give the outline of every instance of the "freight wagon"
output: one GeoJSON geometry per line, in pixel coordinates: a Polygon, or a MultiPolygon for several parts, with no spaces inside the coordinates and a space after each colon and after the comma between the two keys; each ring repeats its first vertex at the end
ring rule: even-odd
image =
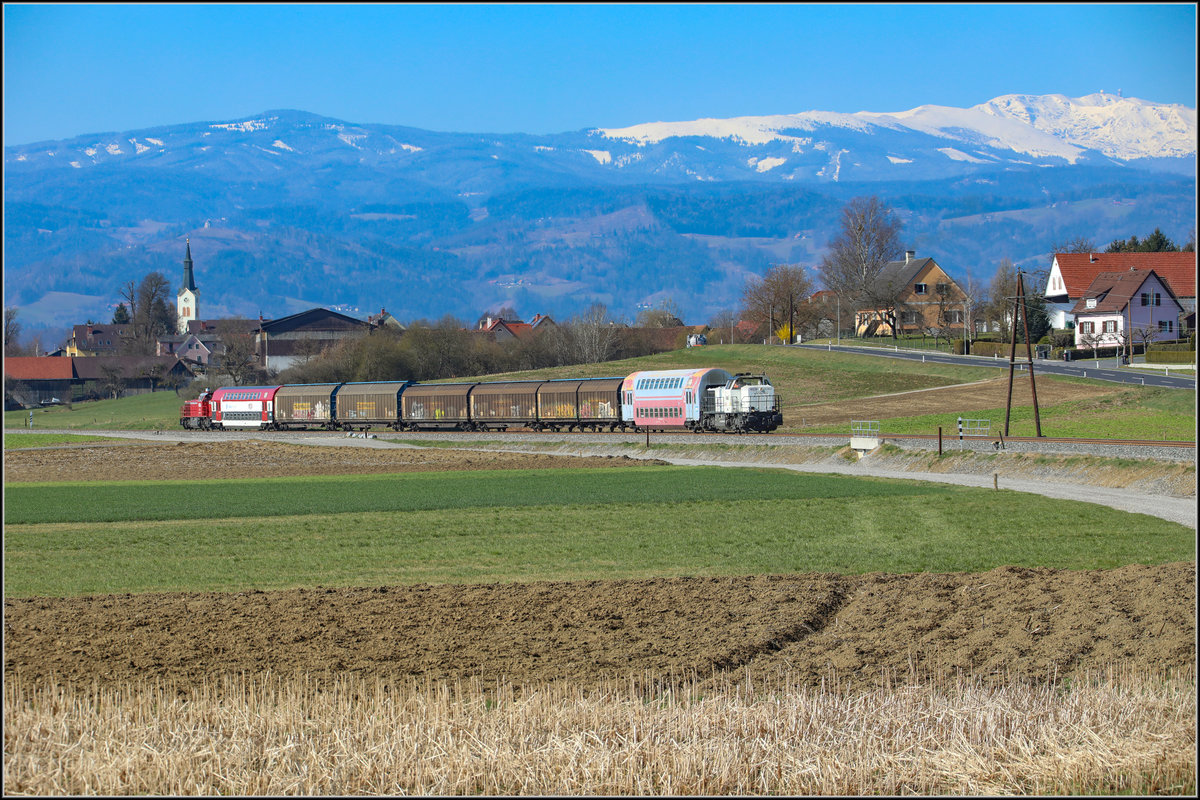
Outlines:
{"type": "Polygon", "coordinates": [[[275,411],[274,428],[279,429],[306,429],[312,427],[320,427],[332,430],[339,427],[335,417],[334,406],[337,391],[342,383],[287,385],[279,387],[275,394],[275,411]]]}

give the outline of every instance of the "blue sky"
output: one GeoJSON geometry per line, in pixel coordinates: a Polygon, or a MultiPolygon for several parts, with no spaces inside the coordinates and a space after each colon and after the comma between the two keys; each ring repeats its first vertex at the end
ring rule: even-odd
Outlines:
{"type": "Polygon", "coordinates": [[[4,141],[13,144],[190,122],[231,120],[273,109],[298,109],[360,123],[387,123],[441,131],[550,133],[651,122],[793,113],[812,110],[892,112],[927,104],[968,107],[1004,94],[1063,94],[1075,97],[1103,90],[1157,102],[1196,105],[1196,8],[1193,4],[865,5],[350,5],[109,5],[5,4],[4,9],[4,141]]]}

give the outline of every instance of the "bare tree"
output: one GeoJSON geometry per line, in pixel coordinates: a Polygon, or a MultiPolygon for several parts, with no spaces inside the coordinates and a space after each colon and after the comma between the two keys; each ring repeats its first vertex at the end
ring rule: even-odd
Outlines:
{"type": "Polygon", "coordinates": [[[1050,255],[1052,259],[1054,254],[1061,253],[1087,253],[1098,252],[1097,248],[1093,241],[1081,235],[1069,238],[1056,242],[1052,246],[1050,255]]]}
{"type": "Polygon", "coordinates": [[[812,283],[803,267],[799,265],[778,264],[771,267],[761,279],[752,276],[747,280],[742,297],[745,318],[756,323],[770,325],[771,332],[789,341],[794,341],[797,318],[806,319],[813,315],[813,308],[806,302],[812,294],[812,283]]]}
{"type": "Polygon", "coordinates": [[[635,323],[637,327],[652,328],[670,328],[682,326],[681,311],[671,297],[663,299],[657,307],[650,309],[644,309],[638,313],[635,323]]]}
{"type": "Polygon", "coordinates": [[[17,321],[18,309],[16,308],[4,307],[4,355],[9,356],[19,355],[21,351],[19,341],[21,330],[21,324],[17,321]]]}
{"type": "Polygon", "coordinates": [[[175,334],[178,323],[176,311],[169,302],[170,284],[162,273],[157,271],[147,274],[138,284],[131,280],[126,283],[121,292],[122,296],[128,303],[131,330],[121,349],[127,354],[150,355],[154,353],[156,340],[161,336],[175,334]]]}
{"type": "Polygon", "coordinates": [[[218,320],[217,325],[218,340],[222,347],[220,369],[228,375],[235,385],[245,385],[258,376],[260,372],[257,362],[257,356],[254,335],[250,330],[252,323],[243,319],[218,320]]]}
{"type": "Polygon", "coordinates": [[[105,364],[100,367],[102,377],[99,388],[112,399],[118,399],[121,393],[124,389],[126,383],[123,369],[119,366],[112,364],[105,364]]]}
{"type": "Polygon", "coordinates": [[[1132,341],[1139,342],[1142,346],[1142,353],[1146,352],[1150,343],[1155,341],[1158,330],[1156,326],[1147,324],[1143,325],[1134,326],[1129,333],[1132,341]]]}
{"type": "Polygon", "coordinates": [[[895,213],[875,196],[855,198],[843,208],[840,230],[818,268],[825,287],[837,293],[844,302],[856,308],[882,309],[895,316],[895,302],[901,287],[880,285],[879,276],[888,262],[898,259],[902,253],[900,238],[902,226],[895,213]]]}
{"type": "Polygon", "coordinates": [[[988,289],[987,315],[998,324],[1002,341],[1010,341],[1012,324],[1014,321],[1013,310],[1017,289],[1017,273],[1010,259],[1004,257],[999,264],[988,289]]]}
{"type": "Polygon", "coordinates": [[[737,318],[733,310],[729,309],[722,309],[712,316],[708,323],[712,332],[711,337],[715,337],[719,343],[735,343],[734,335],[737,318]]]}
{"type": "MultiPolygon", "coordinates": [[[[962,293],[963,317],[963,333],[965,341],[970,342],[975,333],[975,320],[986,295],[986,290],[973,276],[969,268],[965,270],[964,280],[959,286],[962,293]]],[[[968,343],[965,347],[969,347],[968,343]]]]}
{"type": "Polygon", "coordinates": [[[949,284],[938,284],[935,291],[937,311],[934,320],[925,326],[924,331],[925,335],[932,335],[935,339],[935,347],[940,343],[940,339],[945,337],[949,345],[951,337],[952,315],[952,302],[949,284]]]}
{"type": "Polygon", "coordinates": [[[1081,329],[1079,333],[1079,339],[1082,344],[1092,350],[1093,357],[1097,357],[1097,352],[1098,348],[1106,339],[1105,335],[1101,332],[1095,329],[1095,323],[1082,323],[1091,326],[1086,330],[1081,329]]]}
{"type": "Polygon", "coordinates": [[[609,360],[617,349],[618,341],[618,332],[614,321],[608,313],[606,306],[600,303],[594,303],[587,311],[571,320],[570,325],[575,352],[579,363],[599,363],[609,360]]]}

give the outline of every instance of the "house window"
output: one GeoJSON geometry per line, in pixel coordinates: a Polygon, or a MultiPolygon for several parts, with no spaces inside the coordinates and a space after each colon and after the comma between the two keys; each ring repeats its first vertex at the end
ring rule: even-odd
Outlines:
{"type": "Polygon", "coordinates": [[[1171,320],[1160,320],[1158,324],[1160,333],[1173,333],[1174,329],[1174,322],[1171,320]]]}
{"type": "Polygon", "coordinates": [[[1103,322],[1103,332],[1108,333],[1115,333],[1117,330],[1117,322],[1114,320],[1107,320],[1103,322]]]}
{"type": "Polygon", "coordinates": [[[1140,296],[1140,302],[1141,306],[1161,306],[1161,294],[1157,292],[1142,292],[1140,296]]]}
{"type": "Polygon", "coordinates": [[[927,285],[924,283],[917,283],[914,287],[915,293],[919,295],[923,295],[927,293],[927,285]]]}
{"type": "Polygon", "coordinates": [[[1079,332],[1082,334],[1090,334],[1095,332],[1095,322],[1085,321],[1083,322],[1079,322],[1079,332]]]}

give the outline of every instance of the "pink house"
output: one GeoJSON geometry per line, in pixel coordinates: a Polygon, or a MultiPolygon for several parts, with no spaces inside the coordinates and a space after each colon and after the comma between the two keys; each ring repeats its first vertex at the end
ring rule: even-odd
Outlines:
{"type": "Polygon", "coordinates": [[[1130,343],[1142,343],[1179,338],[1182,306],[1168,283],[1153,270],[1131,269],[1119,272],[1104,272],[1097,275],[1072,309],[1075,320],[1075,347],[1080,348],[1110,347],[1130,343]]]}

